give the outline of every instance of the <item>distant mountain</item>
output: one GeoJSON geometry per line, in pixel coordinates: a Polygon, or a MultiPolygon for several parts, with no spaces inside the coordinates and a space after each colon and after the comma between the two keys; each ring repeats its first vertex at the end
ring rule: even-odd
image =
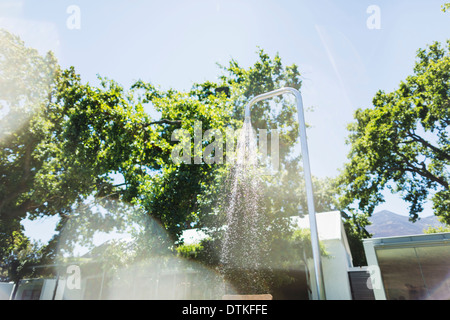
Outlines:
{"type": "Polygon", "coordinates": [[[444,226],[438,220],[437,216],[429,216],[421,219],[414,223],[409,221],[409,217],[400,215],[386,210],[383,210],[372,215],[372,217],[368,220],[372,222],[372,224],[366,228],[369,233],[373,234],[373,238],[396,236],[415,235],[424,233],[423,230],[429,228],[430,226],[435,227],[444,226]]]}

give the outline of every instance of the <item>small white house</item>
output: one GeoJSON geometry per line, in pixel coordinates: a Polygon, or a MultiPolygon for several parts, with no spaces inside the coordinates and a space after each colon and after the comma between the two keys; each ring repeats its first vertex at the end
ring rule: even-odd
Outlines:
{"type": "MultiPolygon", "coordinates": [[[[354,267],[352,261],[352,257],[341,214],[339,211],[316,213],[317,226],[319,239],[329,256],[321,258],[322,266],[322,272],[324,280],[325,294],[327,300],[352,300],[356,298],[354,294],[362,290],[368,291],[370,289],[365,286],[365,282],[368,277],[367,268],[354,267]],[[356,282],[362,282],[362,287],[356,282]]],[[[314,265],[312,259],[308,262],[309,280],[312,293],[311,299],[317,299],[317,290],[312,279],[315,279],[314,265]]],[[[302,218],[296,218],[299,228],[310,228],[309,215],[302,218]]]]}

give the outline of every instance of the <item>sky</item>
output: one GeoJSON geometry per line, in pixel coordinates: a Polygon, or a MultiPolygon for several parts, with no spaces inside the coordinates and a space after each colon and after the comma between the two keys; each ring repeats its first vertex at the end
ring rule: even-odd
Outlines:
{"type": "MultiPolygon", "coordinates": [[[[372,107],[372,99],[378,90],[393,91],[403,79],[412,73],[417,50],[436,41],[443,42],[450,38],[450,14],[440,11],[443,0],[322,0],[314,1],[290,0],[178,0],[160,1],[138,0],[129,1],[121,0],[57,0],[0,0],[0,27],[20,36],[28,46],[36,48],[43,54],[49,50],[53,51],[63,67],[74,66],[84,81],[97,84],[97,75],[108,77],[127,87],[140,78],[164,89],[188,90],[194,83],[217,79],[220,73],[217,63],[225,64],[233,58],[246,68],[256,62],[258,46],[272,56],[279,53],[284,65],[297,64],[302,75],[302,94],[305,108],[314,107],[314,111],[305,113],[306,122],[312,126],[308,131],[308,140],[312,174],[319,177],[335,177],[346,162],[349,146],[344,143],[348,135],[347,126],[352,121],[355,109],[372,107]]],[[[386,194],[386,202],[376,210],[386,209],[406,216],[409,208],[398,197],[386,194]]],[[[28,229],[42,235],[46,221],[28,225],[28,229]]],[[[433,214],[428,205],[423,215],[433,214]]]]}

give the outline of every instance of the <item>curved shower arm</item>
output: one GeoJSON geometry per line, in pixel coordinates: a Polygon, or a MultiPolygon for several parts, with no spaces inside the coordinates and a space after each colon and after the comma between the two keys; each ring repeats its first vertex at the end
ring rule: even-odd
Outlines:
{"type": "Polygon", "coordinates": [[[313,190],[310,166],[307,140],[303,106],[303,101],[301,93],[296,88],[285,87],[254,97],[247,105],[245,109],[245,121],[251,122],[250,114],[251,107],[258,102],[277,96],[282,95],[286,93],[290,93],[294,95],[297,101],[297,106],[299,126],[299,133],[301,145],[304,172],[306,187],[307,201],[311,234],[311,240],[313,255],[315,275],[315,280],[317,291],[318,299],[325,299],[325,293],[322,270],[319,241],[315,211],[313,190]]]}
{"type": "Polygon", "coordinates": [[[259,95],[253,98],[247,105],[245,109],[245,119],[248,120],[250,119],[250,110],[252,106],[258,102],[277,96],[282,95],[286,93],[290,93],[294,95],[296,98],[298,103],[302,104],[301,108],[303,109],[301,93],[297,90],[295,88],[285,87],[286,88],[281,88],[270,92],[259,95]]]}

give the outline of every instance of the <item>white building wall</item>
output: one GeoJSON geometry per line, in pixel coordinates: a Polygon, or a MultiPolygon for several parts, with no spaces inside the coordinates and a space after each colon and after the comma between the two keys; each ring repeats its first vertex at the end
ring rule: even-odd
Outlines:
{"type": "MultiPolygon", "coordinates": [[[[352,259],[340,212],[335,210],[334,212],[319,213],[316,215],[317,221],[319,240],[321,244],[325,246],[325,250],[328,254],[328,257],[321,257],[322,267],[322,271],[324,283],[326,300],[352,300],[350,282],[348,272],[353,267],[352,263],[352,259]]],[[[314,266],[312,259],[308,263],[308,267],[310,274],[309,283],[312,294],[311,299],[317,299],[318,296],[316,288],[314,266]]],[[[299,226],[307,226],[310,221],[306,220],[307,223],[299,226]]]]}
{"type": "MultiPolygon", "coordinates": [[[[324,240],[320,242],[324,245],[329,256],[321,258],[326,300],[352,300],[352,297],[348,272],[351,266],[348,265],[348,255],[345,247],[340,240],[324,240]]],[[[317,300],[317,292],[315,282],[315,274],[313,260],[309,258],[308,263],[308,268],[310,275],[309,283],[312,293],[311,299],[317,300]]]]}
{"type": "Polygon", "coordinates": [[[348,270],[349,267],[347,253],[344,246],[340,240],[329,240],[324,242],[326,249],[330,256],[322,259],[326,296],[327,300],[351,300],[352,298],[350,285],[349,281],[348,270]]]}

